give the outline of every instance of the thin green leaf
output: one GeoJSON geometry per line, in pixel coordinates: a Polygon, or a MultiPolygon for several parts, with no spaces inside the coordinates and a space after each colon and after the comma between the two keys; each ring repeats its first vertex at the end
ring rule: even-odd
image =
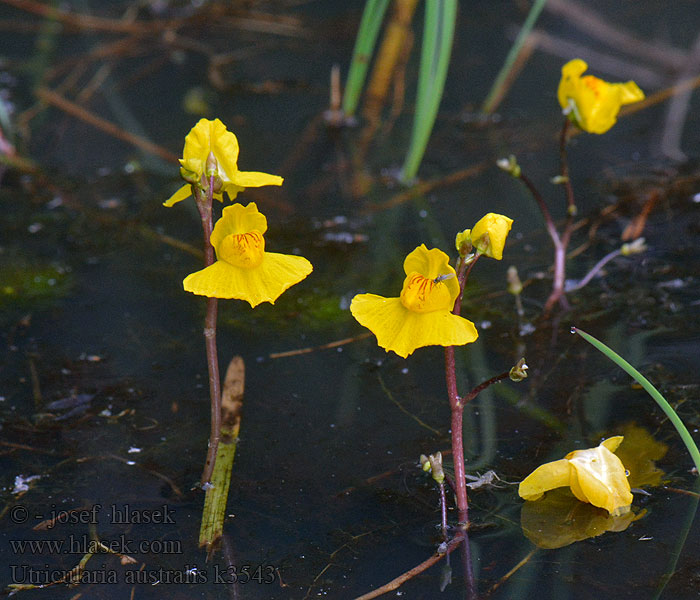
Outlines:
{"type": "Polygon", "coordinates": [[[342,109],[346,116],[354,115],[357,107],[362,89],[381,25],[390,0],[367,0],[358,32],[354,49],[343,98],[342,109]]]}
{"type": "Polygon", "coordinates": [[[496,105],[496,100],[500,97],[502,88],[518,57],[525,42],[545,5],[548,0],[535,0],[526,19],[493,84],[481,108],[482,112],[489,115],[494,109],[496,105]]]}
{"type": "Polygon", "coordinates": [[[700,472],[700,452],[688,430],[672,407],[656,388],[638,371],[624,359],[607,346],[589,334],[573,326],[571,331],[579,335],[633,377],[652,397],[664,412],[675,427],[686,446],[695,464],[697,470],[700,472]]]}
{"type": "Polygon", "coordinates": [[[425,2],[425,19],[416,107],[409,149],[402,169],[400,178],[403,183],[409,183],[414,179],[423,157],[435,121],[442,96],[451,52],[457,12],[457,0],[431,0],[425,2]]]}

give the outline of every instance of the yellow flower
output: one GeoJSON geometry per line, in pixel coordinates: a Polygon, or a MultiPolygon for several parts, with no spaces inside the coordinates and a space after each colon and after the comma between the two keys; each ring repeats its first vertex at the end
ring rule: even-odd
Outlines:
{"type": "Polygon", "coordinates": [[[521,482],[518,493],[524,500],[537,500],[543,496],[544,492],[561,487],[569,486],[573,494],[579,500],[607,510],[612,516],[619,516],[629,512],[633,499],[624,466],[619,458],[613,453],[623,440],[623,436],[615,436],[605,440],[595,448],[574,451],[568,454],[562,459],[542,465],[521,482]]]}
{"type": "Polygon", "coordinates": [[[392,350],[404,359],[417,348],[430,345],[453,346],[474,342],[478,336],[475,325],[470,321],[451,313],[459,292],[459,286],[454,269],[448,263],[449,257],[438,249],[428,250],[423,244],[409,254],[404,261],[405,281],[399,298],[387,298],[372,294],[361,294],[354,297],[349,309],[358,322],[369,329],[376,335],[378,345],[388,351],[392,350]]]}
{"type": "MultiPolygon", "coordinates": [[[[514,220],[502,215],[493,213],[488,213],[473,226],[470,236],[472,244],[480,253],[498,260],[502,260],[502,255],[505,242],[514,220]]],[[[460,241],[458,236],[457,242],[460,241]]]]}
{"type": "MultiPolygon", "coordinates": [[[[222,183],[222,189],[213,194],[218,200],[223,201],[223,192],[226,192],[231,200],[235,199],[238,193],[248,187],[259,187],[269,185],[281,185],[283,181],[281,177],[260,172],[239,171],[237,164],[239,149],[237,137],[218,119],[212,120],[201,119],[185,138],[181,172],[184,178],[189,182],[199,182],[206,169],[207,159],[212,152],[217,164],[216,174],[222,183]]],[[[176,192],[163,204],[169,207],[187,198],[192,194],[191,186],[188,182],[176,192]]]]}
{"type": "Polygon", "coordinates": [[[263,302],[273,303],[288,288],[304,279],[313,269],[311,263],[303,257],[266,252],[263,234],[267,229],[267,220],[258,210],[255,202],[244,206],[237,203],[223,209],[222,216],[215,225],[210,240],[216,251],[217,261],[211,265],[186,277],[183,284],[185,290],[203,296],[222,298],[233,298],[247,301],[254,307],[263,302]]]}
{"type": "Polygon", "coordinates": [[[470,228],[456,234],[455,245],[458,252],[462,257],[466,256],[472,249],[471,232],[470,228]]]}
{"type": "Polygon", "coordinates": [[[565,114],[580,128],[590,133],[602,134],[609,130],[615,123],[621,106],[643,100],[645,95],[633,80],[625,83],[610,83],[590,75],[580,77],[587,68],[587,63],[580,59],[573,59],[562,67],[562,76],[558,89],[558,100],[565,114]]]}

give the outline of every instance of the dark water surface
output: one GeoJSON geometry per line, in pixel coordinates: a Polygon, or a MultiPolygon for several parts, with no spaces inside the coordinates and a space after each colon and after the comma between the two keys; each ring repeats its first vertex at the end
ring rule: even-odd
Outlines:
{"type": "MultiPolygon", "coordinates": [[[[500,480],[471,492],[471,559],[480,598],[697,598],[700,587],[698,505],[690,455],[661,411],[625,374],[568,331],[573,324],[604,340],[644,372],[676,408],[697,441],[700,424],[697,365],[700,354],[698,224],[700,103],[693,93],[679,147],[689,159],[674,163],[661,154],[669,104],[659,104],[622,119],[606,136],[581,134],[570,142],[569,157],[581,222],[570,248],[584,250],[569,262],[569,278],[581,278],[599,259],[620,246],[621,232],[656,194],[643,234],[650,249],[643,255],[616,259],[591,284],[570,297],[572,311],[547,322],[539,318],[550,287],[551,245],[536,206],[524,189],[494,166],[495,160],[512,152],[544,192],[557,219],[563,216],[564,196],[548,181],[558,171],[557,134],[562,121],[555,95],[562,63],[574,56],[564,42],[573,44],[595,73],[609,80],[628,80],[633,64],[648,70],[647,95],[673,84],[679,72],[640,53],[610,48],[560,13],[544,12],[538,27],[550,37],[533,53],[493,121],[483,124],[472,118],[510,47],[509,28],[525,20],[517,2],[461,2],[455,44],[441,111],[419,175],[425,181],[486,161],[479,173],[399,203],[392,202],[404,190],[379,176],[401,164],[410,129],[423,7],[416,12],[414,53],[406,71],[406,108],[391,130],[373,144],[363,168],[372,179],[364,194],[351,194],[360,130],[327,131],[317,118],[327,107],[329,70],[337,62],[346,73],[363,2],[269,2],[253,7],[265,22],[221,18],[167,35],[138,36],[106,57],[93,51],[127,34],[53,27],[32,14],[1,5],[3,92],[19,114],[33,106],[37,85],[57,90],[72,71],[76,78],[66,95],[86,109],[179,155],[185,135],[201,115],[184,111],[184,97],[199,86],[212,118],[219,117],[239,136],[241,168],[285,175],[284,187],[246,190],[238,201],[256,201],[270,223],[267,249],[309,257],[315,272],[272,305],[220,302],[219,348],[222,364],[238,353],[246,362],[245,405],[228,506],[224,550],[208,563],[196,544],[204,495],[197,489],[209,433],[209,403],[202,335],[204,301],[182,291],[181,282],[202,260],[169,242],[172,237],[199,250],[201,233],[190,201],[167,210],[160,205],[179,184],[177,167],[114,138],[54,107],[39,111],[13,139],[23,155],[37,161],[34,173],[5,169],[0,188],[0,458],[2,495],[0,553],[1,583],[40,583],[77,565],[91,530],[87,523],[74,522],[39,531],[31,529],[60,509],[94,511],[98,536],[138,561],[124,566],[114,554],[95,554],[86,565],[92,582],[21,593],[36,598],[353,598],[387,582],[430,557],[440,542],[438,492],[417,466],[419,454],[450,449],[449,419],[442,348],[424,348],[404,360],[377,347],[373,337],[283,358],[275,355],[363,334],[347,309],[352,295],[364,291],[396,296],[402,284],[402,258],[422,242],[453,254],[454,235],[488,212],[505,213],[515,220],[502,262],[481,260],[472,273],[463,311],[479,327],[479,341],[456,351],[461,390],[467,390],[527,357],[531,378],[490,387],[464,414],[468,474],[495,472],[500,480]],[[633,423],[667,446],[661,482],[634,496],[635,522],[603,534],[606,513],[553,496],[551,512],[527,513],[516,484],[538,465],[627,430],[633,423]],[[509,264],[529,283],[522,295],[530,333],[520,336],[513,298],[504,289],[509,264]],[[580,540],[556,549],[537,548],[520,526],[531,518],[546,530],[550,546],[580,540]],[[208,56],[234,53],[220,70],[227,87],[218,90],[208,78],[208,56]],[[594,50],[624,62],[608,71],[587,54],[594,50]],[[16,477],[35,477],[24,495],[15,490],[16,477]],[[60,546],[20,546],[28,540],[53,540],[60,546]],[[79,102],[78,94],[95,86],[91,98],[79,102]]],[[[611,26],[689,57],[699,25],[693,1],[584,3],[611,26]]],[[[410,598],[466,598],[463,559],[451,554],[452,583],[440,594],[444,560],[389,595],[410,598]]],[[[73,2],[74,10],[118,19],[129,3],[73,2]]],[[[179,17],[191,9],[183,3],[164,3],[141,9],[140,18],[179,17]]]]}

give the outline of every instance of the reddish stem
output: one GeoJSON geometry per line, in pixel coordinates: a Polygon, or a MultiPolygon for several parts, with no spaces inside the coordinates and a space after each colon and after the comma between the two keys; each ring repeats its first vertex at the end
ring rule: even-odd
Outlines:
{"type": "Polygon", "coordinates": [[[559,244],[555,244],[554,282],[552,291],[545,305],[544,312],[548,313],[558,301],[564,309],[570,308],[564,292],[565,288],[566,253],[573,230],[573,222],[577,209],[575,203],[573,188],[570,180],[568,162],[567,146],[570,121],[565,117],[560,136],[560,175],[565,187],[567,202],[567,216],[563,234],[561,235],[559,244]]]}
{"type": "Polygon", "coordinates": [[[445,367],[447,388],[451,411],[451,433],[455,490],[459,515],[459,522],[468,523],[468,501],[466,489],[466,483],[464,461],[463,436],[463,406],[457,390],[454,346],[447,346],[445,350],[445,367]]]}
{"type": "Polygon", "coordinates": [[[507,378],[510,376],[510,371],[507,371],[490,379],[483,382],[474,388],[462,399],[462,403],[465,405],[472,401],[480,392],[487,388],[491,385],[507,378]]]}
{"type": "Polygon", "coordinates": [[[439,485],[440,492],[441,512],[441,528],[444,542],[448,542],[447,525],[447,509],[446,502],[445,485],[443,481],[439,485]]]}
{"type": "MultiPolygon", "coordinates": [[[[216,334],[216,330],[218,307],[218,298],[210,297],[207,302],[204,330],[205,345],[208,367],[211,408],[211,429],[206,461],[201,479],[201,486],[209,484],[212,476],[220,439],[221,423],[221,397],[220,380],[216,334]]],[[[206,197],[202,195],[202,191],[193,185],[196,204],[200,214],[202,224],[204,241],[205,268],[214,263],[214,250],[210,240],[213,229],[212,218],[213,184],[213,176],[209,178],[206,197]]]]}
{"type": "Polygon", "coordinates": [[[462,298],[466,282],[473,267],[482,254],[476,253],[469,264],[467,264],[464,258],[460,257],[457,270],[457,277],[459,284],[460,290],[453,307],[453,314],[459,316],[461,312],[462,298]]]}
{"type": "MultiPolygon", "coordinates": [[[[457,388],[454,346],[447,346],[445,350],[445,371],[447,388],[451,411],[451,427],[452,449],[455,475],[454,480],[454,486],[457,502],[459,522],[468,525],[468,499],[467,494],[464,461],[463,430],[463,411],[464,405],[459,397],[457,388]]],[[[471,262],[467,264],[463,257],[459,259],[457,274],[460,290],[452,311],[454,315],[460,316],[463,291],[469,275],[480,254],[476,254],[471,262]]]]}
{"type": "Polygon", "coordinates": [[[560,174],[565,186],[567,201],[567,214],[572,218],[576,213],[576,208],[572,184],[570,183],[567,152],[568,134],[570,123],[569,119],[565,117],[560,136],[560,145],[559,149],[560,153],[560,174]]]}

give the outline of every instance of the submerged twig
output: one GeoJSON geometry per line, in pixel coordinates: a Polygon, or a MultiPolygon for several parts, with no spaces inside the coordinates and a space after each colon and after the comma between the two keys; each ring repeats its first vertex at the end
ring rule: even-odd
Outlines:
{"type": "Polygon", "coordinates": [[[312,347],[308,347],[287,351],[269,354],[269,358],[272,359],[285,358],[310,353],[317,351],[322,350],[340,347],[351,343],[365,339],[373,335],[371,332],[366,332],[349,338],[345,338],[317,346],[312,347]]]}
{"type": "Polygon", "coordinates": [[[521,29],[486,97],[481,108],[482,113],[491,114],[496,108],[512,83],[515,74],[522,66],[531,53],[534,46],[530,33],[547,1],[548,0],[535,0],[521,29]]]}
{"type": "Polygon", "coordinates": [[[131,144],[147,152],[154,154],[171,163],[178,164],[178,157],[164,148],[139,136],[123,130],[111,122],[96,115],[47,88],[39,88],[36,92],[37,96],[46,103],[50,104],[112,136],[131,144]]]}
{"type": "Polygon", "coordinates": [[[440,548],[445,550],[441,553],[437,552],[429,558],[410,570],[395,578],[389,582],[374,590],[356,598],[355,600],[370,600],[378,597],[397,589],[406,582],[423,572],[447,556],[452,552],[459,547],[461,543],[466,541],[466,532],[461,532],[445,545],[440,548]]]}
{"type": "Polygon", "coordinates": [[[369,214],[389,209],[402,204],[414,198],[422,196],[432,191],[437,188],[450,185],[457,182],[477,176],[487,168],[491,163],[486,160],[456,171],[445,176],[441,176],[425,181],[418,183],[411,188],[397,194],[382,203],[368,206],[363,212],[369,214]]]}
{"type": "Polygon", "coordinates": [[[381,375],[377,375],[382,389],[390,400],[396,405],[399,410],[414,420],[419,425],[437,436],[441,435],[440,431],[429,425],[422,420],[417,416],[413,414],[404,407],[393,395],[390,390],[386,385],[381,375]]]}
{"type": "Polygon", "coordinates": [[[539,549],[535,547],[520,561],[513,567],[504,575],[488,590],[487,595],[490,595],[497,589],[502,585],[513,575],[521,568],[527,564],[532,558],[539,549]]]}

